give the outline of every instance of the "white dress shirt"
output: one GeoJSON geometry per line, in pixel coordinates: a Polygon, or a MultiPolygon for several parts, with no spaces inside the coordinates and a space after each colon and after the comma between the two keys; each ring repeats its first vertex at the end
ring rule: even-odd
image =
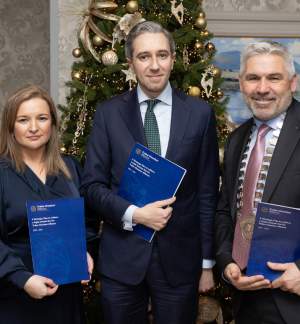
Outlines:
{"type": "Polygon", "coordinates": [[[251,136],[251,139],[249,145],[249,150],[246,161],[245,161],[247,166],[248,162],[251,152],[255,144],[258,130],[262,124],[266,124],[272,129],[266,134],[265,139],[265,144],[266,142],[265,148],[265,152],[269,144],[270,139],[273,137],[273,132],[277,130],[278,134],[277,133],[278,137],[281,131],[282,125],[278,128],[278,123],[283,123],[283,117],[281,113],[280,115],[270,120],[264,122],[255,118],[254,119],[256,127],[255,128],[251,136]]]}

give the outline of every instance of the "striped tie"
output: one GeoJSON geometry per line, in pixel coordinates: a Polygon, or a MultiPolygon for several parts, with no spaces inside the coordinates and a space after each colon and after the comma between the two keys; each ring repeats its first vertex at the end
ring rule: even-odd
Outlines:
{"type": "Polygon", "coordinates": [[[271,128],[267,124],[262,124],[258,130],[255,144],[251,152],[247,166],[243,186],[243,196],[242,200],[243,204],[240,215],[237,219],[234,237],[232,257],[242,270],[246,268],[248,261],[250,247],[254,220],[255,220],[255,215],[253,215],[253,207],[254,197],[260,169],[263,159],[265,148],[265,136],[271,128]],[[246,235],[247,232],[250,235],[246,235]]]}

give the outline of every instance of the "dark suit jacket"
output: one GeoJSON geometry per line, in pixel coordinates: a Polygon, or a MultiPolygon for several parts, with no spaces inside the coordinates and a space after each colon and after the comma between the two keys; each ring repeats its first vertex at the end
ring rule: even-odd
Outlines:
{"type": "MultiPolygon", "coordinates": [[[[294,100],[289,108],[276,146],[273,154],[265,185],[262,201],[277,204],[300,208],[300,103],[294,100]]],[[[215,233],[217,250],[216,255],[218,265],[222,273],[228,263],[233,262],[231,254],[234,231],[236,220],[236,200],[238,185],[237,181],[243,152],[248,140],[253,122],[252,118],[233,132],[229,138],[225,148],[224,161],[224,169],[221,194],[217,209],[215,233]]],[[[299,316],[300,302],[300,297],[296,295],[283,292],[277,289],[272,291],[277,304],[284,319],[289,323],[296,323],[299,316]]],[[[236,310],[240,300],[237,297],[236,310]]],[[[239,298],[243,293],[239,293],[239,298]]]]}
{"type": "MultiPolygon", "coordinates": [[[[56,175],[47,175],[46,185],[41,182],[29,167],[26,167],[24,172],[18,172],[13,165],[11,161],[3,158],[0,159],[0,299],[22,293],[18,290],[23,288],[26,282],[33,275],[33,270],[27,220],[26,205],[26,201],[31,200],[44,200],[55,199],[65,197],[75,197],[79,196],[79,190],[81,169],[78,163],[72,157],[64,156],[63,158],[72,176],[72,181],[67,180],[62,174],[56,175]]],[[[87,228],[87,236],[92,239],[92,227],[87,228]]]]}
{"type": "MultiPolygon", "coordinates": [[[[204,102],[188,96],[181,92],[173,90],[173,101],[170,136],[166,157],[188,170],[177,194],[177,198],[172,216],[167,225],[162,231],[156,233],[156,238],[163,267],[168,280],[173,285],[191,282],[199,277],[202,265],[202,258],[208,259],[213,258],[213,220],[216,201],[218,178],[218,154],[214,114],[211,108],[204,102]]],[[[145,275],[151,254],[152,245],[130,232],[123,229],[121,218],[130,204],[116,194],[130,152],[136,142],[146,145],[141,115],[137,98],[136,89],[111,99],[98,107],[94,119],[93,129],[90,136],[83,178],[82,191],[89,206],[102,215],[104,222],[101,240],[98,269],[103,275],[128,284],[137,284],[141,282],[145,275]]]]}

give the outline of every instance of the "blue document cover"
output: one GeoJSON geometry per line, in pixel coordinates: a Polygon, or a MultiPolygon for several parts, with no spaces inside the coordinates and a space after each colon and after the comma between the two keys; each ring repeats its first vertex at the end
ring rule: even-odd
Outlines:
{"type": "Polygon", "coordinates": [[[268,261],[282,263],[293,262],[298,259],[300,259],[300,209],[266,203],[258,203],[256,218],[247,269],[247,275],[251,275],[262,274],[268,279],[272,281],[282,274],[280,271],[274,271],[269,268],[266,263],[268,261]]]}
{"type": "Polygon", "coordinates": [[[84,279],[89,279],[87,260],[85,227],[84,216],[84,203],[82,198],[68,198],[66,199],[57,199],[45,201],[28,201],[26,205],[31,246],[32,257],[34,273],[52,279],[55,283],[60,285],[80,281],[84,279]]]}
{"type": "MultiPolygon", "coordinates": [[[[155,201],[167,199],[174,196],[186,172],[185,169],[153,152],[141,144],[137,143],[132,150],[127,163],[119,188],[118,194],[132,204],[141,207],[147,204],[155,201]]],[[[133,228],[134,233],[135,233],[147,241],[151,242],[155,231],[152,229],[137,223],[133,228]]]]}

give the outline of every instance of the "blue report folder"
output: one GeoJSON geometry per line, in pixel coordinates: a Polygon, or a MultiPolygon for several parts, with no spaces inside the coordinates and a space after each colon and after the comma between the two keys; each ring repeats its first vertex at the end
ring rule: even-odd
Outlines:
{"type": "MultiPolygon", "coordinates": [[[[133,148],[128,159],[126,167],[120,183],[118,194],[132,204],[138,207],[142,207],[149,203],[170,198],[174,196],[186,172],[185,169],[169,160],[168,160],[153,152],[141,144],[137,143],[133,148]]],[[[133,232],[150,243],[156,231],[143,225],[138,224],[133,227],[133,232]]]]}
{"type": "Polygon", "coordinates": [[[81,281],[89,278],[87,262],[86,241],[84,215],[84,203],[82,198],[67,198],[65,199],[58,199],[43,201],[27,201],[26,205],[31,247],[33,265],[34,273],[51,279],[58,285],[81,281]]]}
{"type": "Polygon", "coordinates": [[[247,275],[251,275],[262,274],[268,279],[272,281],[281,275],[283,272],[271,270],[267,265],[267,261],[282,263],[294,262],[300,258],[300,209],[283,206],[267,203],[259,203],[258,205],[252,240],[251,245],[249,259],[247,267],[247,275]]]}

